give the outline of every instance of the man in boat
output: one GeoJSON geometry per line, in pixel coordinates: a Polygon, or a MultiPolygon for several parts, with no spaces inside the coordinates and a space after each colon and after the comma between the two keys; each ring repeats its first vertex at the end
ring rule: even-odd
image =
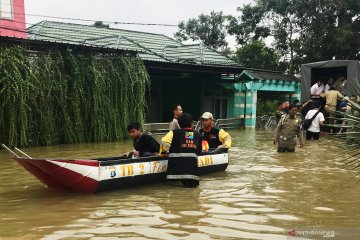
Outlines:
{"type": "Polygon", "coordinates": [[[170,123],[169,126],[169,130],[171,131],[176,129],[180,129],[180,127],[178,123],[178,118],[183,112],[182,107],[178,104],[177,103],[173,105],[173,119],[170,123]]]}
{"type": "MultiPolygon", "coordinates": [[[[214,126],[214,120],[213,116],[210,112],[206,112],[202,115],[201,119],[202,123],[202,129],[200,129],[200,134],[202,135],[203,141],[206,141],[210,149],[223,148],[230,148],[231,146],[232,141],[231,140],[231,136],[225,130],[215,127],[214,126]]],[[[206,150],[207,149],[203,149],[203,151],[206,150]]]]}
{"type": "Polygon", "coordinates": [[[197,160],[198,156],[201,152],[201,136],[199,132],[193,130],[192,125],[192,116],[187,113],[183,113],[178,119],[180,129],[176,129],[168,132],[161,140],[161,145],[160,149],[162,153],[166,152],[169,148],[169,155],[168,166],[166,176],[167,180],[181,180],[181,181],[185,187],[197,187],[199,184],[199,177],[197,160]]]}
{"type": "Polygon", "coordinates": [[[140,125],[138,122],[134,122],[130,124],[129,123],[128,128],[127,127],[130,136],[133,140],[133,144],[135,149],[134,151],[126,154],[129,157],[146,157],[158,155],[160,147],[160,144],[151,136],[147,134],[142,133],[140,130],[140,125]]]}
{"type": "Polygon", "coordinates": [[[301,119],[296,116],[297,110],[297,106],[292,104],[289,108],[289,113],[282,116],[279,122],[275,131],[275,134],[273,142],[274,145],[278,144],[278,152],[294,152],[298,136],[299,137],[300,147],[304,147],[304,137],[302,132],[301,123],[301,119]]]}

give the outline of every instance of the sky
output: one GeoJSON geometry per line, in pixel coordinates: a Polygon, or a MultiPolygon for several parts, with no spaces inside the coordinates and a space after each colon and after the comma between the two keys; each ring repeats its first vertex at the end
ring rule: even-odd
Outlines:
{"type": "MultiPolygon", "coordinates": [[[[255,0],[125,0],[32,0],[25,0],[25,14],[29,14],[68,18],[85,19],[103,21],[120,22],[152,23],[177,25],[180,21],[195,18],[203,13],[208,14],[212,11],[221,11],[225,14],[230,14],[238,17],[237,7],[241,7],[245,4],[253,3],[255,0]]],[[[173,38],[174,34],[177,30],[177,27],[152,26],[124,25],[109,25],[113,27],[124,29],[149,32],[164,34],[173,38]]],[[[65,22],[75,22],[70,20],[64,19],[49,18],[37,16],[26,15],[26,21],[28,26],[46,19],[49,20],[65,22]]],[[[234,38],[227,38],[231,48],[234,48],[235,44],[234,38]]],[[[90,22],[84,22],[74,21],[79,23],[90,24],[90,22]]]]}

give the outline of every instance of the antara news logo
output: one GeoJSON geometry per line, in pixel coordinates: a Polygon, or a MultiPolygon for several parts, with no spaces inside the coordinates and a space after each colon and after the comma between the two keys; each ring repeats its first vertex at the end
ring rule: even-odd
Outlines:
{"type": "Polygon", "coordinates": [[[323,230],[297,230],[293,229],[288,232],[289,239],[292,239],[292,237],[313,237],[330,238],[334,238],[335,236],[335,231],[323,230]]]}

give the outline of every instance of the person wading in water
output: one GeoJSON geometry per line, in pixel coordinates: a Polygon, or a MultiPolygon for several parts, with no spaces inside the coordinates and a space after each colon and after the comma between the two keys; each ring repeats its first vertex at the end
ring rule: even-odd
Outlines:
{"type": "Polygon", "coordinates": [[[282,116],[279,122],[275,131],[275,135],[274,137],[273,144],[278,144],[278,152],[294,152],[297,140],[297,137],[299,137],[300,147],[304,147],[304,139],[303,134],[301,128],[301,119],[296,117],[297,110],[297,106],[292,104],[289,108],[289,113],[282,116]]]}
{"type": "Polygon", "coordinates": [[[197,187],[199,184],[199,177],[197,160],[200,153],[201,155],[201,136],[198,131],[194,131],[191,124],[192,122],[192,117],[189,113],[184,113],[178,118],[178,122],[181,128],[170,131],[163,137],[161,141],[160,151],[161,155],[169,149],[168,167],[167,169],[166,176],[167,180],[181,180],[182,184],[186,187],[197,187]]]}

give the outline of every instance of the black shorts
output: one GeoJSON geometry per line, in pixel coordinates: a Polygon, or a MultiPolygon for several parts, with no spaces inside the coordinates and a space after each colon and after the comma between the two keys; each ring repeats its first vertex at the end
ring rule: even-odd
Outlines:
{"type": "Polygon", "coordinates": [[[283,153],[284,152],[295,152],[295,148],[280,147],[279,146],[277,152],[283,153]]]}
{"type": "Polygon", "coordinates": [[[320,134],[320,132],[312,132],[307,130],[306,133],[306,140],[312,140],[310,139],[319,140],[320,134]]]}

